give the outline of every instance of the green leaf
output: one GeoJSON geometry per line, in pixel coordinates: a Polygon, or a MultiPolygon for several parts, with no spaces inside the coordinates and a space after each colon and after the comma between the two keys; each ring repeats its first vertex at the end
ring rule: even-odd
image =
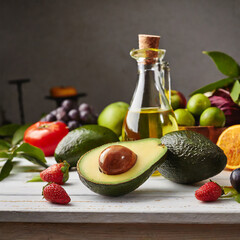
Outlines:
{"type": "Polygon", "coordinates": [[[226,78],[221,80],[220,80],[213,83],[207,85],[201,88],[196,90],[190,94],[191,96],[198,93],[203,93],[208,92],[221,88],[225,87],[231,84],[235,81],[237,81],[233,78],[226,78]]]}
{"type": "Polygon", "coordinates": [[[0,181],[1,181],[7,177],[8,177],[13,167],[13,164],[11,160],[9,159],[8,159],[3,166],[0,173],[0,181]]]}
{"type": "Polygon", "coordinates": [[[240,193],[236,192],[238,191],[232,187],[223,186],[225,187],[223,187],[224,193],[224,195],[220,197],[223,198],[234,198],[236,202],[237,201],[239,204],[240,202],[240,193]]]}
{"type": "Polygon", "coordinates": [[[48,165],[43,162],[43,161],[38,158],[34,156],[29,155],[29,153],[20,153],[16,156],[19,157],[24,158],[29,161],[40,166],[42,166],[46,168],[48,168],[48,165]]]}
{"type": "Polygon", "coordinates": [[[229,196],[233,196],[237,194],[238,194],[237,190],[236,190],[232,187],[228,187],[224,186],[223,189],[225,195],[229,196]]]}
{"type": "Polygon", "coordinates": [[[11,146],[10,143],[4,140],[0,139],[0,151],[4,150],[8,150],[11,146]]]}
{"type": "Polygon", "coordinates": [[[240,194],[236,194],[234,197],[235,201],[238,201],[236,202],[240,203],[240,194]]]}
{"type": "Polygon", "coordinates": [[[222,73],[227,76],[232,77],[236,77],[240,76],[240,68],[238,64],[233,58],[226,54],[221,52],[216,51],[206,52],[208,51],[203,51],[203,53],[211,57],[214,62],[221,73],[222,73]]]}
{"type": "Polygon", "coordinates": [[[240,95],[240,85],[239,80],[236,80],[234,84],[230,94],[231,96],[231,97],[235,103],[237,103],[239,99],[240,95]]]}
{"type": "Polygon", "coordinates": [[[29,182],[44,182],[40,176],[41,175],[37,175],[35,176],[30,180],[26,181],[29,182]]]}
{"type": "Polygon", "coordinates": [[[0,151],[0,158],[7,159],[12,159],[12,157],[13,159],[12,154],[2,151],[1,153],[0,151]]]}
{"type": "Polygon", "coordinates": [[[26,130],[31,124],[27,124],[25,125],[24,125],[18,128],[17,130],[14,134],[12,140],[12,145],[16,145],[17,144],[23,140],[24,134],[26,130]]]}
{"type": "Polygon", "coordinates": [[[38,165],[40,165],[47,168],[49,166],[45,164],[46,162],[45,156],[42,150],[41,149],[31,145],[27,143],[22,143],[20,146],[15,149],[13,155],[17,157],[21,157],[26,159],[38,165]]]}
{"type": "Polygon", "coordinates": [[[8,136],[13,136],[16,131],[20,126],[21,125],[15,124],[6,124],[8,125],[4,125],[0,127],[0,136],[5,136],[3,137],[8,136]]]}

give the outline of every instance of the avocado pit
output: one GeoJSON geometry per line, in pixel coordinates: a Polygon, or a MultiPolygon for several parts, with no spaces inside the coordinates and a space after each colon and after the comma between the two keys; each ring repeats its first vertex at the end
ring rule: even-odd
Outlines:
{"type": "Polygon", "coordinates": [[[109,175],[115,175],[120,174],[126,172],[134,166],[137,160],[137,155],[132,151],[126,147],[119,145],[112,145],[102,151],[99,157],[99,168],[102,173],[109,175]]]}

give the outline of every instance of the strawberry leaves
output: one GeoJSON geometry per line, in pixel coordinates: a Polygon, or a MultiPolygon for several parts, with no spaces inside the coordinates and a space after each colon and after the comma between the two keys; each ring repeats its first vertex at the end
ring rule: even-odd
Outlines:
{"type": "Polygon", "coordinates": [[[40,176],[41,175],[37,175],[35,176],[31,179],[26,182],[44,182],[40,176]]]}

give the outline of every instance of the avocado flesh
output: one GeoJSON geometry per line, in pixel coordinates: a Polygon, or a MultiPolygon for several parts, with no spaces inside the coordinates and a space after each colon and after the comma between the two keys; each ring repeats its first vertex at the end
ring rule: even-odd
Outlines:
{"type": "Polygon", "coordinates": [[[102,195],[113,196],[118,196],[126,194],[134,190],[147,180],[156,169],[163,163],[167,150],[167,148],[163,145],[159,139],[144,139],[131,142],[118,142],[110,144],[106,144],[100,147],[96,148],[82,156],[78,162],[77,166],[78,172],[80,179],[88,188],[97,193],[102,195]],[[103,150],[112,145],[121,145],[126,147],[136,153],[138,157],[136,162],[134,166],[126,172],[121,174],[115,175],[108,175],[103,173],[99,171],[99,165],[98,160],[99,156],[103,150]]]}
{"type": "Polygon", "coordinates": [[[214,176],[219,173],[226,167],[227,159],[223,151],[216,145],[208,139],[202,135],[198,133],[191,131],[186,130],[184,131],[180,131],[172,132],[167,134],[161,138],[162,143],[167,146],[168,150],[167,156],[165,162],[160,166],[159,171],[164,177],[174,182],[185,184],[189,184],[198,182],[209,178],[214,176]]]}

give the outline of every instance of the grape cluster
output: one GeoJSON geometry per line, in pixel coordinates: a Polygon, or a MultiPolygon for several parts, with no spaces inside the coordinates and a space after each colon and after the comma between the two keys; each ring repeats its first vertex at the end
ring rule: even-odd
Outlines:
{"type": "Polygon", "coordinates": [[[46,121],[50,122],[57,121],[61,121],[65,123],[68,126],[69,130],[72,130],[81,126],[81,125],[88,124],[95,124],[97,123],[97,119],[98,117],[96,113],[94,113],[93,109],[89,104],[85,103],[80,104],[79,106],[73,101],[69,99],[67,99],[62,102],[61,106],[56,109],[52,111],[40,120],[41,121],[46,121]]]}

